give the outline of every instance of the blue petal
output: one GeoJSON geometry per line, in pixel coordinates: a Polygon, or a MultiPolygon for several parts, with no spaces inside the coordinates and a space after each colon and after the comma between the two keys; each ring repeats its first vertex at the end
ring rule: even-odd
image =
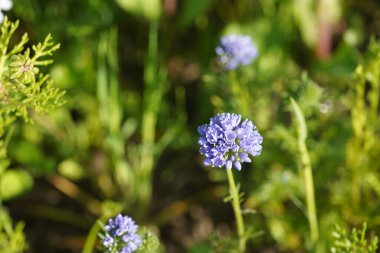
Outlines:
{"type": "Polygon", "coordinates": [[[239,171],[241,170],[241,165],[239,161],[235,161],[234,164],[235,168],[239,171]]]}

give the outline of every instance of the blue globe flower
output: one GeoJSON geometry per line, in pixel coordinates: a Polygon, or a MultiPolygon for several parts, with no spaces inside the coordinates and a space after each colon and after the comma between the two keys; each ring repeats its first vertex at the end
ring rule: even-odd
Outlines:
{"type": "Polygon", "coordinates": [[[210,119],[210,123],[198,127],[198,132],[200,136],[198,143],[200,146],[200,153],[205,156],[204,162],[204,166],[221,167],[225,166],[227,169],[231,169],[233,165],[237,170],[241,171],[241,163],[247,162],[247,163],[251,162],[250,156],[257,156],[261,154],[263,137],[258,132],[255,125],[250,120],[246,119],[241,123],[241,115],[230,113],[223,113],[215,116],[210,119]]]}
{"type": "Polygon", "coordinates": [[[258,55],[258,51],[252,40],[250,36],[244,35],[227,35],[222,37],[219,45],[216,49],[216,54],[218,55],[218,59],[221,65],[227,70],[233,70],[241,65],[245,66],[250,64],[258,55]]]}
{"type": "Polygon", "coordinates": [[[138,229],[138,227],[135,223],[130,217],[119,214],[114,219],[110,219],[105,227],[106,234],[102,242],[106,252],[110,252],[131,253],[133,252],[141,245],[142,241],[139,235],[136,234],[138,229]]]}

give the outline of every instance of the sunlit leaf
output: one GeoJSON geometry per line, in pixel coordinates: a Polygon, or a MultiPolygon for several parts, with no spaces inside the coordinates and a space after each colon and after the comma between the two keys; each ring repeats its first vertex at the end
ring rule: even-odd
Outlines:
{"type": "Polygon", "coordinates": [[[0,179],[0,199],[7,200],[8,200],[17,196],[25,192],[30,189],[33,185],[33,178],[26,171],[22,170],[7,169],[1,176],[0,179]]]}

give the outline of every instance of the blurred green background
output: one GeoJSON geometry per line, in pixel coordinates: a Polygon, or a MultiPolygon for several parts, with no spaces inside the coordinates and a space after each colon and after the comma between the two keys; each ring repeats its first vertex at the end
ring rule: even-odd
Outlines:
{"type": "Polygon", "coordinates": [[[245,194],[244,208],[251,210],[246,216],[246,223],[265,233],[252,241],[249,252],[306,252],[308,248],[308,224],[305,212],[303,182],[297,145],[297,125],[290,107],[289,98],[293,97],[299,104],[304,114],[308,129],[307,143],[314,175],[320,230],[320,249],[327,253],[332,241],[331,234],[336,223],[347,229],[366,222],[372,234],[380,234],[380,163],[380,124],[379,120],[380,44],[375,41],[380,32],[380,2],[375,0],[136,0],[18,0],[7,14],[11,20],[20,19],[19,37],[26,31],[30,36],[32,44],[42,40],[49,32],[61,47],[54,57],[54,64],[46,68],[57,86],[65,90],[66,105],[47,115],[33,114],[34,124],[16,124],[8,152],[12,167],[25,175],[6,179],[15,189],[3,185],[10,193],[5,204],[14,220],[24,220],[29,247],[28,252],[82,252],[89,229],[98,217],[106,217],[116,210],[122,210],[142,224],[147,225],[160,236],[166,252],[210,253],[208,238],[214,233],[228,236],[235,231],[232,208],[221,200],[227,193],[225,173],[222,169],[204,168],[198,150],[196,126],[206,123],[216,113],[225,111],[239,113],[253,121],[264,138],[263,153],[236,175],[245,194]],[[249,34],[259,49],[259,56],[254,63],[237,71],[241,90],[232,89],[227,76],[216,64],[215,49],[221,36],[228,33],[249,34]],[[360,63],[362,68],[354,71],[360,63]]]}

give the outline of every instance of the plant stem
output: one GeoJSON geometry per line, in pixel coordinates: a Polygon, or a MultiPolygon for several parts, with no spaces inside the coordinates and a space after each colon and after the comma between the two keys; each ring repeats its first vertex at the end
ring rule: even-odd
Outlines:
{"type": "Polygon", "coordinates": [[[307,133],[307,127],[305,119],[301,109],[297,103],[293,98],[290,98],[290,101],[293,108],[296,119],[298,122],[298,148],[300,153],[301,165],[304,175],[304,180],[306,196],[307,212],[307,216],[309,223],[311,238],[312,248],[313,246],[314,250],[319,237],[318,227],[317,214],[315,202],[315,198],[313,177],[311,164],[308,150],[306,145],[307,133]]]}
{"type": "Polygon", "coordinates": [[[310,229],[311,235],[311,240],[314,248],[319,237],[317,214],[315,202],[314,184],[313,179],[312,169],[309,154],[305,142],[301,141],[299,143],[299,148],[301,156],[301,160],[303,167],[304,176],[305,184],[306,197],[307,207],[307,212],[310,229]]]}
{"type": "Polygon", "coordinates": [[[156,128],[158,109],[161,102],[161,97],[163,89],[163,85],[159,78],[158,51],[158,20],[152,20],[150,24],[148,50],[148,54],[144,71],[144,83],[143,106],[141,133],[141,146],[140,167],[138,171],[138,197],[141,207],[144,209],[149,202],[151,197],[151,188],[152,172],[154,165],[155,154],[154,153],[154,148],[156,132],[156,128]]]}
{"type": "Polygon", "coordinates": [[[244,235],[244,224],[241,210],[240,205],[239,196],[233,176],[232,169],[227,169],[227,174],[229,183],[231,198],[232,196],[232,204],[234,212],[237,225],[238,234],[239,238],[239,248],[241,253],[245,252],[245,249],[246,239],[244,235]]]}
{"type": "Polygon", "coordinates": [[[102,209],[101,204],[98,200],[86,192],[81,189],[75,184],[73,183],[69,180],[64,177],[57,174],[52,175],[47,178],[49,182],[60,191],[75,200],[79,203],[86,207],[88,211],[96,215],[100,215],[102,209]]]}
{"type": "MultiPolygon", "coordinates": [[[[97,221],[96,221],[91,228],[91,229],[87,237],[83,248],[82,253],[92,253],[95,246],[96,241],[97,237],[98,234],[101,229],[101,228],[97,221]]],[[[99,219],[104,221],[104,217],[103,217],[99,219]]]]}
{"type": "MultiPolygon", "coordinates": [[[[100,223],[104,223],[109,217],[109,215],[102,215],[100,218],[95,221],[89,232],[87,237],[83,248],[82,253],[93,253],[94,251],[93,249],[95,248],[96,242],[99,232],[101,232],[102,228],[102,224],[101,226],[100,223]]],[[[116,253],[118,252],[116,248],[113,248],[111,252],[112,253],[116,253]]]]}

